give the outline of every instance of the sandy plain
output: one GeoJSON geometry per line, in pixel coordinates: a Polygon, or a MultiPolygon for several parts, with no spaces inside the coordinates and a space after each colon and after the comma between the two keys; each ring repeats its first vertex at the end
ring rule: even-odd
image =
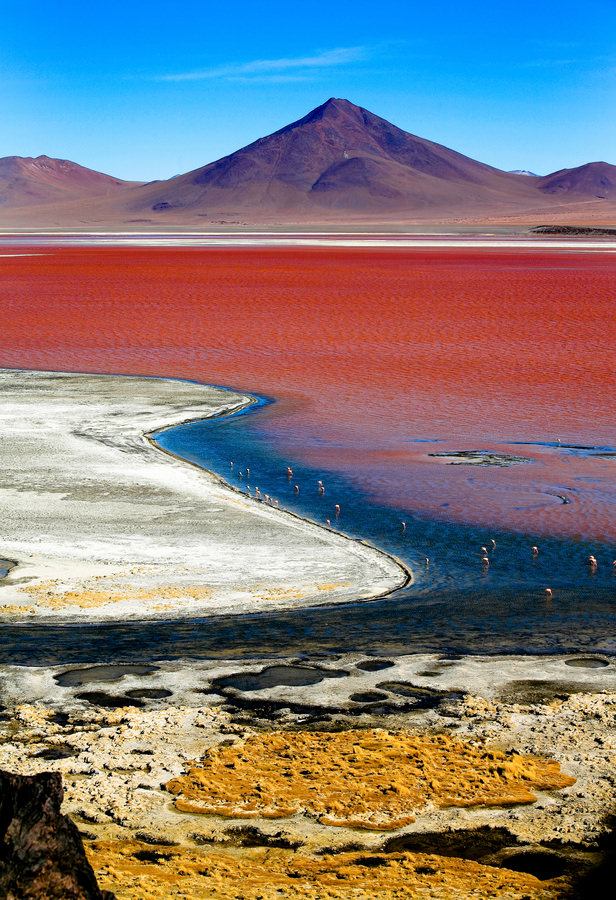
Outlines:
{"type": "Polygon", "coordinates": [[[409,573],[382,552],[270,507],[229,488],[221,480],[158,449],[145,435],[181,421],[225,414],[251,403],[250,397],[178,380],[79,375],[0,370],[0,456],[3,472],[0,499],[3,522],[0,557],[16,563],[0,586],[0,617],[14,621],[65,618],[99,619],[199,614],[326,603],[384,595],[407,581],[409,573]]]}

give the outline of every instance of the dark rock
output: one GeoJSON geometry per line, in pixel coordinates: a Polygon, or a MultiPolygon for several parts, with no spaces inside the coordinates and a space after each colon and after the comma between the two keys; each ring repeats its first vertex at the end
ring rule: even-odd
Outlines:
{"type": "Polygon", "coordinates": [[[9,900],[114,900],[114,895],[99,888],[93,871],[87,859],[79,831],[75,824],[60,811],[63,795],[62,781],[59,773],[44,773],[34,776],[21,776],[0,770],[0,896],[9,900]]]}

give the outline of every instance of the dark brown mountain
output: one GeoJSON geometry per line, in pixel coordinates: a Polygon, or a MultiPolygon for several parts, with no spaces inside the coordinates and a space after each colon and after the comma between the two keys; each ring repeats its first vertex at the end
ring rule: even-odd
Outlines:
{"type": "Polygon", "coordinates": [[[585,164],[576,168],[564,169],[543,177],[539,179],[539,187],[543,192],[551,194],[576,194],[603,199],[616,199],[616,166],[600,161],[585,164]]]}
{"type": "Polygon", "coordinates": [[[495,169],[438,144],[410,134],[346,100],[331,99],[301,119],[213,163],[166,181],[143,186],[122,198],[132,213],[178,214],[179,210],[187,213],[268,216],[346,211],[361,213],[478,207],[527,204],[538,197],[531,180],[495,169]]]}
{"type": "Polygon", "coordinates": [[[0,159],[0,206],[11,208],[90,198],[102,195],[108,195],[133,184],[87,168],[70,161],[52,158],[46,156],[30,157],[9,156],[0,159]]]}

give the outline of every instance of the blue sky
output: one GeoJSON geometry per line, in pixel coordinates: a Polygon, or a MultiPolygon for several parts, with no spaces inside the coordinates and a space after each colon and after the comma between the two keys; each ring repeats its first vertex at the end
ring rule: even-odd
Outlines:
{"type": "Polygon", "coordinates": [[[333,0],[329,2],[254,0],[226,3],[207,0],[106,0],[2,0],[0,36],[0,156],[45,154],[67,158],[124,178],[161,179],[203,165],[301,116],[331,96],[346,97],[410,131],[502,168],[526,168],[543,173],[601,158],[616,164],[616,0],[510,0],[442,0],[431,4],[421,0],[333,0]]]}

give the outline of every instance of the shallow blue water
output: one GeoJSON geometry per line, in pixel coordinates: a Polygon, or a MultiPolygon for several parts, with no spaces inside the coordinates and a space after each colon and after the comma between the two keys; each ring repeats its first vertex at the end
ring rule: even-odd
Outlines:
{"type": "Polygon", "coordinates": [[[243,616],[103,625],[5,627],[0,661],[27,664],[46,664],[83,661],[140,661],[186,657],[229,657],[326,653],[332,654],[356,650],[393,653],[433,651],[449,654],[615,652],[614,613],[616,606],[616,583],[611,564],[616,554],[614,546],[551,539],[434,521],[371,502],[338,474],[312,470],[274,453],[259,426],[259,410],[270,402],[262,399],[257,405],[232,416],[187,424],[160,432],[155,438],[162,447],[218,473],[237,489],[247,490],[246,467],[250,468],[249,486],[279,499],[280,505],[322,524],[330,516],[333,526],[353,536],[362,538],[403,560],[414,571],[415,583],[381,600],[333,607],[243,616]],[[488,570],[481,566],[480,549],[496,539],[488,570]],[[584,561],[591,551],[600,561],[596,574],[591,574],[584,561]],[[548,584],[555,592],[552,602],[545,601],[544,590],[548,584]],[[536,543],[541,547],[539,557],[534,561],[529,548],[536,543]],[[326,495],[318,495],[317,479],[325,481],[326,495]],[[343,507],[339,519],[334,516],[335,502],[343,507]],[[286,466],[293,466],[293,480],[286,478],[286,466]],[[299,496],[292,490],[295,483],[300,485],[299,496]]]}

